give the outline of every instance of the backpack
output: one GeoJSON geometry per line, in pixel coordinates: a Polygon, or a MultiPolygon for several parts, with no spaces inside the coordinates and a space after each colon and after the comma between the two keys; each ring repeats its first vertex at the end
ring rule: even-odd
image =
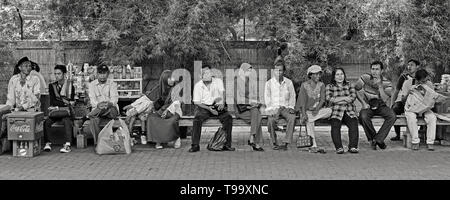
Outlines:
{"type": "Polygon", "coordinates": [[[226,133],[222,127],[220,127],[216,132],[214,135],[210,140],[207,146],[207,149],[211,151],[221,151],[223,148],[225,144],[226,140],[226,133]]]}

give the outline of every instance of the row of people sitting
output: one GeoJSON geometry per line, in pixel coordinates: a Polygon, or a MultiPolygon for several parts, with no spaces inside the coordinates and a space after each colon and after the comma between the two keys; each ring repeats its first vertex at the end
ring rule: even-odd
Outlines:
{"type": "MultiPolygon", "coordinates": [[[[301,121],[307,124],[307,132],[313,139],[312,153],[318,151],[315,139],[314,122],[319,119],[330,119],[332,139],[338,154],[344,153],[341,137],[341,127],[344,123],[349,129],[349,152],[358,154],[358,119],[355,102],[358,98],[364,108],[359,112],[359,120],[373,149],[386,148],[384,141],[396,119],[396,109],[401,106],[413,85],[432,85],[425,70],[412,69],[410,63],[417,65],[417,61],[411,60],[408,65],[409,75],[403,82],[399,81],[402,86],[400,92],[394,92],[400,100],[394,104],[394,110],[387,106],[391,93],[391,83],[382,76],[383,66],[382,62],[374,62],[370,65],[371,73],[362,75],[356,83],[347,82],[343,68],[337,68],[333,71],[331,84],[326,85],[320,80],[323,69],[315,64],[307,69],[308,80],[301,85],[297,100],[293,82],[284,76],[285,68],[284,62],[275,62],[273,72],[273,77],[265,83],[264,102],[259,101],[248,83],[235,96],[244,97],[246,104],[233,102],[237,111],[236,116],[248,122],[251,127],[248,143],[255,151],[263,151],[261,144],[262,134],[261,121],[263,115],[268,115],[268,130],[275,150],[286,150],[293,139],[296,117],[296,113],[300,113],[301,121]],[[280,146],[277,139],[277,120],[283,117],[287,122],[286,134],[280,146]],[[381,115],[385,120],[379,131],[375,131],[371,119],[375,115],[381,115]]],[[[165,70],[161,75],[158,99],[151,101],[151,104],[138,101],[126,107],[129,118],[140,114],[141,119],[147,119],[148,140],[157,143],[156,148],[162,148],[161,143],[173,142],[178,149],[181,145],[178,122],[183,114],[181,108],[182,101],[178,98],[181,89],[170,70],[165,70]]],[[[203,66],[201,74],[202,79],[194,85],[193,102],[196,106],[192,134],[192,143],[189,152],[200,151],[200,138],[203,122],[212,117],[218,117],[227,136],[223,151],[235,151],[231,146],[232,136],[232,118],[228,111],[225,101],[225,91],[222,80],[214,77],[209,66],[203,66]]],[[[90,121],[89,128],[94,137],[95,144],[100,130],[100,119],[114,119],[119,117],[117,83],[108,79],[109,71],[108,66],[102,65],[97,68],[98,78],[90,83],[88,92],[92,111],[87,115],[90,121]]],[[[54,67],[56,82],[49,84],[50,106],[55,109],[50,112],[44,128],[45,150],[52,150],[46,133],[55,120],[64,120],[66,141],[60,152],[69,152],[72,136],[72,121],[73,111],[69,109],[74,102],[74,95],[67,91],[75,91],[65,79],[67,68],[61,64],[54,67]]],[[[31,99],[39,98],[40,83],[30,75],[31,68],[28,60],[18,63],[20,69],[19,82],[13,76],[8,86],[8,109],[25,110],[39,107],[38,102],[31,99]]],[[[424,115],[428,125],[427,134],[428,149],[433,151],[436,117],[428,110],[424,115]]],[[[418,135],[416,113],[407,111],[406,115],[413,140],[413,149],[418,149],[418,135]]],[[[245,62],[241,67],[241,72],[236,79],[248,80],[253,67],[245,62]]]]}

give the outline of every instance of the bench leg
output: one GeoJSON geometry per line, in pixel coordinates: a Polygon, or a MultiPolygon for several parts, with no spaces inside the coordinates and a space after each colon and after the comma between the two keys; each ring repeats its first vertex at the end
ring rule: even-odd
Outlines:
{"type": "Polygon", "coordinates": [[[188,127],[184,126],[180,126],[179,128],[180,132],[180,138],[182,139],[186,139],[188,134],[188,127]]]}
{"type": "Polygon", "coordinates": [[[412,143],[412,138],[408,128],[406,126],[406,131],[403,132],[403,144],[405,148],[407,148],[411,149],[412,144],[411,141],[412,143]]]}

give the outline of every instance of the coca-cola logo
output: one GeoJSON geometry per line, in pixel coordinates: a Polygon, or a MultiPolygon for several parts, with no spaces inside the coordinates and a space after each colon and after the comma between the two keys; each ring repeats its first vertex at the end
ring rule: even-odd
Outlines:
{"type": "Polygon", "coordinates": [[[31,131],[31,126],[28,124],[19,125],[13,124],[10,129],[11,133],[12,132],[27,133],[31,131]]]}

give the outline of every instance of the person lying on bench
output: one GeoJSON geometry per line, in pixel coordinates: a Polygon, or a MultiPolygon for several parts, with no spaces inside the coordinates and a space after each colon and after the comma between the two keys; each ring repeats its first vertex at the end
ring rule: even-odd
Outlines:
{"type": "Polygon", "coordinates": [[[75,89],[73,85],[69,84],[65,78],[67,71],[66,66],[62,65],[56,65],[54,68],[54,73],[56,81],[50,84],[49,85],[49,92],[50,102],[49,113],[48,117],[45,121],[44,128],[44,140],[45,144],[44,151],[51,151],[51,144],[48,138],[49,132],[53,123],[57,121],[63,121],[65,130],[64,135],[66,142],[60,150],[61,153],[67,153],[71,151],[71,145],[73,130],[73,126],[72,119],[73,113],[70,108],[73,101],[74,101],[75,89]],[[68,91],[71,85],[71,91],[68,91]]]}
{"type": "Polygon", "coordinates": [[[228,112],[225,104],[224,97],[224,88],[222,80],[217,78],[212,77],[212,72],[210,66],[204,65],[201,71],[202,80],[195,84],[193,94],[193,101],[196,105],[195,115],[193,123],[192,140],[191,149],[190,147],[189,152],[196,152],[200,150],[200,146],[199,145],[202,127],[203,122],[208,119],[214,116],[219,118],[224,130],[227,134],[226,139],[227,140],[222,150],[227,151],[234,151],[236,148],[231,147],[232,135],[232,116],[228,112]]]}
{"type": "Polygon", "coordinates": [[[109,72],[109,68],[105,65],[100,65],[97,69],[97,80],[92,81],[89,85],[89,99],[92,107],[92,111],[87,115],[90,121],[89,126],[90,131],[93,135],[95,145],[97,142],[97,137],[100,132],[100,119],[116,119],[119,113],[117,104],[118,100],[118,96],[117,85],[114,81],[108,79],[109,72]]]}
{"type": "Polygon", "coordinates": [[[296,113],[294,109],[296,101],[296,93],[293,84],[291,80],[283,76],[285,71],[285,66],[284,61],[280,61],[275,63],[275,68],[273,71],[273,78],[267,81],[265,87],[265,97],[266,111],[269,115],[267,124],[269,133],[274,146],[273,149],[276,150],[287,150],[288,146],[293,140],[293,134],[295,126],[296,115],[294,114],[296,113]],[[277,136],[275,132],[276,123],[280,116],[284,118],[287,122],[287,128],[286,135],[283,141],[283,145],[278,146],[277,140],[277,136]]]}

